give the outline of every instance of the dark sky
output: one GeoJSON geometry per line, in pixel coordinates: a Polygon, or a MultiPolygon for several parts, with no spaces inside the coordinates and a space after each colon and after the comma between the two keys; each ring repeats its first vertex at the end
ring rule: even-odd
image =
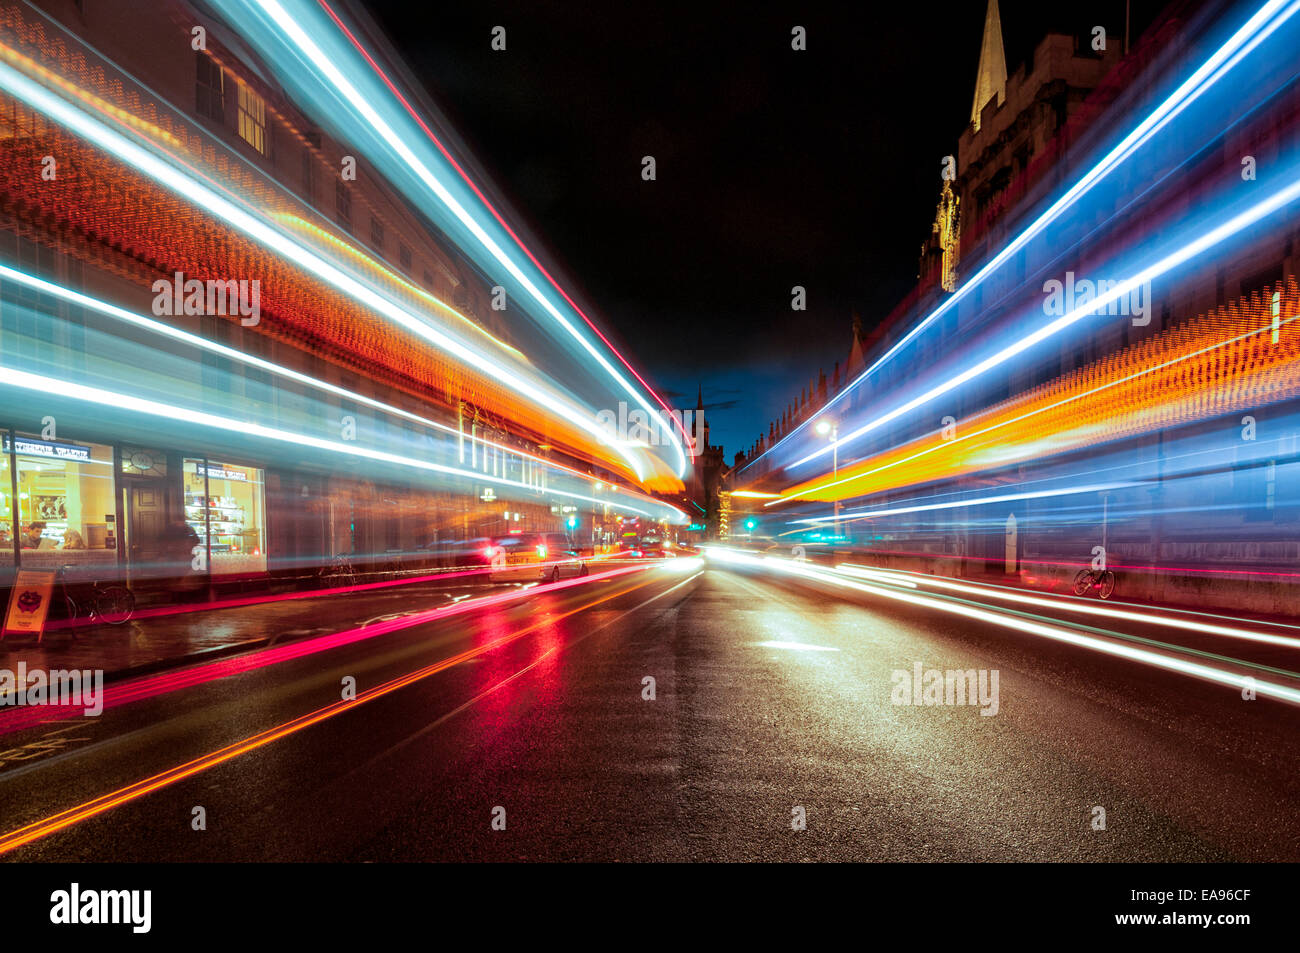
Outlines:
{"type": "MultiPolygon", "coordinates": [[[[735,5],[474,0],[470,3],[371,2],[365,3],[390,41],[567,281],[633,362],[674,407],[695,406],[697,382],[702,381],[715,441],[731,455],[750,444],[817,371],[847,357],[855,307],[868,329],[910,290],[938,196],[940,163],[969,119],[986,1],[952,2],[735,5]],[[789,309],[793,285],[807,288],[808,311],[789,309]],[[807,28],[807,52],[791,50],[791,27],[807,28]],[[641,181],[641,157],[656,157],[657,181],[641,181]],[[507,51],[490,50],[491,30],[506,27],[507,51]]],[[[1119,42],[1124,20],[1124,0],[1055,3],[1003,0],[1000,6],[1009,73],[1050,28],[1085,34],[1098,22],[1119,42]]],[[[1135,28],[1149,21],[1158,3],[1135,0],[1135,28]]]]}

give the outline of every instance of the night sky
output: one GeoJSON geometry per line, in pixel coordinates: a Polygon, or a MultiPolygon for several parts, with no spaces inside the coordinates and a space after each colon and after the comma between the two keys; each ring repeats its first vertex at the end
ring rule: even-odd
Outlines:
{"type": "MultiPolygon", "coordinates": [[[[366,5],[414,76],[484,169],[517,219],[534,235],[559,278],[673,407],[693,407],[702,382],[715,442],[732,454],[748,447],[816,372],[848,357],[855,308],[869,331],[911,289],[938,195],[940,164],[969,119],[986,2],[871,4],[820,6],[798,3],[708,11],[698,4],[592,4],[522,0],[416,5],[372,0],[366,5]],[[793,285],[807,288],[808,311],[789,309],[793,285]],[[791,27],[807,28],[807,52],[791,50],[791,27]],[[641,181],[643,155],[657,160],[657,181],[641,181]],[[490,50],[491,30],[506,27],[507,51],[490,50]]],[[[1099,22],[1121,42],[1124,0],[1078,3],[1004,0],[1000,5],[1009,74],[1049,29],[1086,35],[1099,22]]],[[[1137,2],[1132,16],[1135,31],[1147,24],[1160,4],[1137,2]]]]}

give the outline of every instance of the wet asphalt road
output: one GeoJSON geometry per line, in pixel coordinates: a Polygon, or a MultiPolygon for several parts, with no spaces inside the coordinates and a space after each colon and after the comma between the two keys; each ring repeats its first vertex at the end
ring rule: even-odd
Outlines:
{"type": "Polygon", "coordinates": [[[1199,861],[1300,859],[1299,708],[1268,700],[1245,701],[1234,691],[987,624],[767,573],[677,562],[527,596],[242,671],[108,709],[102,716],[28,728],[0,737],[0,825],[6,833],[340,702],[345,677],[362,693],[417,671],[424,676],[10,851],[7,860],[915,860],[1199,861]],[[998,670],[998,712],[984,717],[979,706],[894,705],[892,673],[922,668],[998,670]],[[205,811],[206,830],[194,830],[194,808],[205,811]],[[1093,829],[1098,807],[1105,810],[1105,830],[1093,829]]]}

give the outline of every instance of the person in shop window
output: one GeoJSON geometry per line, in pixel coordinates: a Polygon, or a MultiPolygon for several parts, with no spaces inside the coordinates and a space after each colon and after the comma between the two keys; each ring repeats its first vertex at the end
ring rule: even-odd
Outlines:
{"type": "Polygon", "coordinates": [[[165,538],[166,542],[168,563],[174,570],[169,587],[178,599],[184,600],[197,597],[201,592],[206,573],[195,566],[196,550],[200,545],[199,536],[191,525],[183,521],[175,521],[169,525],[165,538]]]}
{"type": "Polygon", "coordinates": [[[42,535],[46,527],[46,522],[39,520],[29,523],[22,538],[21,548],[26,549],[40,549],[42,535]]]}
{"type": "Polygon", "coordinates": [[[84,550],[88,548],[83,538],[79,532],[70,528],[64,532],[62,550],[84,550]]]}

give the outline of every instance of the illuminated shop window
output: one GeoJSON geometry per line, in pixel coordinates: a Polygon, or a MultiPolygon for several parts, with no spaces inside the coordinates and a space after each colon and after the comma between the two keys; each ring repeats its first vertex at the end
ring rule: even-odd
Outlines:
{"type": "Polygon", "coordinates": [[[114,467],[112,447],[67,441],[49,441],[18,434],[4,437],[5,457],[13,450],[17,481],[17,513],[21,564],[24,568],[54,569],[67,564],[112,564],[116,563],[114,467]]]}
{"type": "Polygon", "coordinates": [[[210,546],[210,569],[213,575],[266,572],[264,470],[210,460],[186,459],[184,463],[185,519],[198,535],[200,543],[210,546]]]}
{"type": "MultiPolygon", "coordinates": [[[[0,455],[0,568],[12,568],[14,561],[14,538],[12,484],[10,465],[10,454],[6,452],[0,455]]],[[[9,441],[7,433],[4,438],[6,445],[9,441]]]]}
{"type": "Polygon", "coordinates": [[[260,154],[266,155],[265,101],[245,84],[240,83],[238,89],[238,134],[260,154]]]}

